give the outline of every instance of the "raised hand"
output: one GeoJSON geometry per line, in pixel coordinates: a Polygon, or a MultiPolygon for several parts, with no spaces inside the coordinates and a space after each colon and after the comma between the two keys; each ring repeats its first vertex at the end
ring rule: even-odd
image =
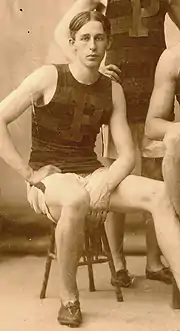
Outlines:
{"type": "Polygon", "coordinates": [[[120,80],[121,71],[117,66],[113,64],[108,64],[110,65],[103,66],[102,65],[99,69],[100,72],[114,81],[120,83],[121,79],[120,80]]]}

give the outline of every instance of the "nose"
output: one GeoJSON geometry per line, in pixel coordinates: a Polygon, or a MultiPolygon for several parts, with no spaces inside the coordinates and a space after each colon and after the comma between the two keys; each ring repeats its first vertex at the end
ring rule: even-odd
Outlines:
{"type": "Polygon", "coordinates": [[[89,46],[91,50],[95,50],[96,49],[96,45],[95,40],[96,39],[92,38],[90,40],[90,45],[89,46]]]}

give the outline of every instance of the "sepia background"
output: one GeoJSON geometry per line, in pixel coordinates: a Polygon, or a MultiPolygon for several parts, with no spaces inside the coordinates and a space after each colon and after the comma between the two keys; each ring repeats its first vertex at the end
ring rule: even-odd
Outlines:
{"type": "MultiPolygon", "coordinates": [[[[83,311],[85,318],[84,329],[98,331],[120,330],[125,331],[179,331],[180,319],[178,313],[171,309],[171,287],[158,282],[150,282],[144,278],[145,264],[145,257],[139,256],[129,256],[127,260],[130,271],[137,276],[135,288],[129,289],[124,289],[123,293],[125,298],[123,304],[116,302],[114,294],[110,284],[110,278],[107,264],[95,267],[96,293],[89,293],[87,271],[85,267],[78,269],[78,277],[83,311]]],[[[60,18],[74,0],[0,0],[0,20],[1,24],[0,43],[0,101],[20,84],[23,79],[35,69],[41,65],[51,60],[55,62],[64,62],[60,51],[53,41],[53,32],[60,18]]],[[[1,267],[0,279],[1,311],[0,330],[7,331],[28,331],[32,330],[39,331],[62,330],[56,320],[59,307],[57,263],[54,263],[49,283],[48,296],[47,300],[39,300],[39,293],[44,270],[44,257],[29,256],[19,257],[0,257],[1,267]]],[[[42,223],[38,221],[37,216],[27,204],[25,186],[21,177],[0,159],[0,214],[0,233],[1,237],[0,244],[0,253],[8,252],[13,253],[45,253],[50,239],[46,238],[47,226],[43,233],[42,223]]],[[[31,111],[30,109],[16,121],[9,126],[10,131],[17,148],[24,158],[28,159],[31,145],[31,111]]],[[[143,221],[137,214],[132,217],[136,220],[135,228],[131,227],[128,235],[126,226],[125,249],[131,253],[144,253],[146,248],[143,226],[143,221]]],[[[180,34],[166,16],[166,36],[168,47],[180,41],[180,34]]],[[[176,111],[178,115],[179,110],[177,105],[176,111]]]]}
{"type": "MultiPolygon", "coordinates": [[[[23,79],[34,70],[41,65],[50,61],[62,63],[64,61],[60,50],[53,40],[53,33],[58,22],[62,16],[72,4],[74,0],[68,0],[64,1],[52,0],[0,0],[0,16],[1,26],[0,43],[1,47],[0,56],[0,101],[20,84],[23,79]]],[[[7,217],[12,219],[14,217],[19,219],[21,216],[23,221],[27,218],[32,216],[35,221],[36,215],[28,216],[31,210],[26,200],[26,188],[21,177],[0,159],[0,199],[1,211],[6,210],[7,217]]],[[[9,126],[10,131],[17,148],[24,158],[28,159],[30,151],[31,141],[31,110],[29,109],[21,117],[9,126]]],[[[180,34],[167,16],[165,19],[167,45],[170,46],[180,41],[180,34]]],[[[96,149],[99,151],[99,143],[96,149]]]]}

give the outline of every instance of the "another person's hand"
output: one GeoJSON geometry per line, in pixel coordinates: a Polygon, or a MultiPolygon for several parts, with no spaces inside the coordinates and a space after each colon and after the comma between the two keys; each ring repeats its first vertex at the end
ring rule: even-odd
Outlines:
{"type": "Polygon", "coordinates": [[[120,83],[121,79],[120,80],[121,71],[117,66],[113,64],[108,64],[110,65],[102,66],[100,67],[99,70],[102,74],[108,77],[114,81],[120,83]]]}
{"type": "Polygon", "coordinates": [[[58,167],[51,165],[48,165],[41,167],[39,170],[35,171],[32,170],[31,174],[26,181],[32,185],[34,185],[40,182],[45,178],[50,175],[54,174],[55,173],[61,173],[61,171],[58,167]]]}

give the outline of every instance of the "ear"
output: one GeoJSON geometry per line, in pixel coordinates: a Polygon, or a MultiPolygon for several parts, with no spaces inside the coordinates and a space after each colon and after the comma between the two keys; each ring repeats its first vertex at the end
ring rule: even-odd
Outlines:
{"type": "Polygon", "coordinates": [[[76,49],[75,44],[75,40],[73,38],[69,38],[69,43],[71,47],[75,52],[76,49]]]}
{"type": "Polygon", "coordinates": [[[108,50],[110,47],[112,43],[112,37],[110,35],[107,41],[107,44],[106,49],[108,50]]]}

